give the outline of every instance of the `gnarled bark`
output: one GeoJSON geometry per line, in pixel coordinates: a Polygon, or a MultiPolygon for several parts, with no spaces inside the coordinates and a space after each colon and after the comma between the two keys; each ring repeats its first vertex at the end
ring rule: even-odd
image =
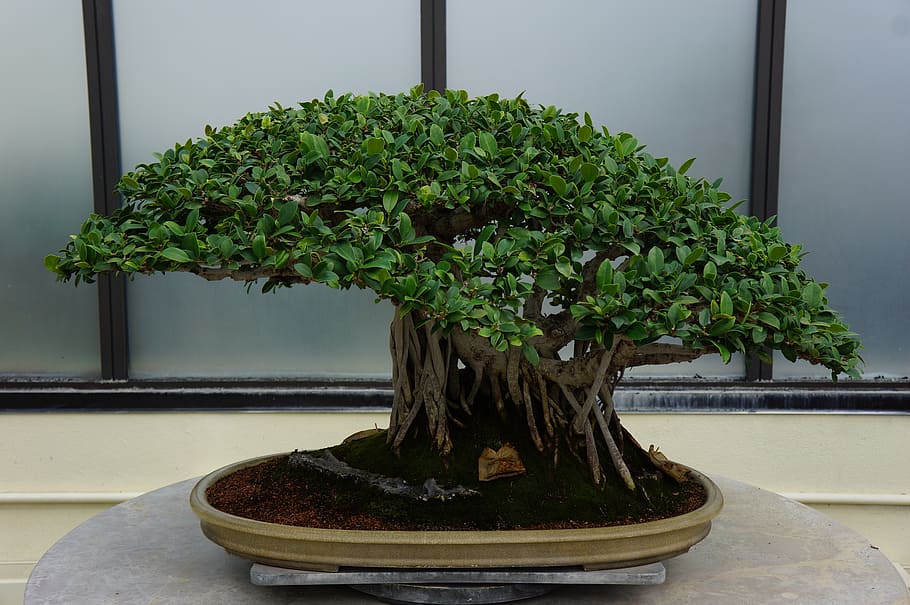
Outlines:
{"type": "MultiPolygon", "coordinates": [[[[497,351],[486,338],[454,328],[447,335],[419,312],[400,313],[396,307],[390,334],[394,398],[388,435],[389,445],[397,451],[418,426],[424,426],[435,449],[444,457],[453,451],[452,429],[469,422],[477,405],[493,405],[500,415],[522,417],[534,446],[544,452],[563,444],[588,462],[595,483],[601,483],[605,467],[611,467],[631,490],[636,484],[624,460],[623,430],[613,407],[612,394],[627,367],[694,360],[704,352],[661,342],[638,347],[626,336],[616,335],[608,348],[589,341],[575,341],[574,356],[562,360],[559,353],[573,341],[577,325],[568,310],[543,314],[546,292],[537,287],[523,306],[523,317],[537,324],[544,333],[528,341],[538,351],[539,362],[532,366],[515,346],[504,352],[497,351]],[[601,460],[601,451],[606,452],[606,460],[601,460]]],[[[291,270],[196,267],[191,271],[209,280],[230,279],[249,281],[264,277],[291,282],[309,281],[291,270]]],[[[596,267],[605,260],[617,260],[620,250],[604,250],[586,263],[580,292],[590,291],[596,267]]],[[[455,214],[448,218],[453,229],[468,218],[455,214]]]]}
{"type": "Polygon", "coordinates": [[[394,397],[388,440],[392,449],[399,449],[407,437],[422,426],[436,449],[445,457],[453,448],[451,433],[456,425],[471,422],[470,417],[479,405],[493,406],[502,416],[523,418],[532,442],[543,453],[564,444],[588,462],[595,482],[601,483],[605,465],[613,469],[630,490],[635,488],[634,480],[623,458],[619,419],[613,410],[612,393],[621,372],[634,358],[636,346],[624,337],[615,338],[610,348],[594,347],[580,357],[564,360],[543,357],[535,367],[514,347],[502,352],[495,350],[486,338],[454,329],[447,335],[413,312],[402,314],[396,311],[391,328],[390,348],[392,352],[394,397]],[[606,460],[601,460],[600,451],[607,451],[606,460]],[[478,397],[481,392],[485,395],[481,402],[478,397]]]}

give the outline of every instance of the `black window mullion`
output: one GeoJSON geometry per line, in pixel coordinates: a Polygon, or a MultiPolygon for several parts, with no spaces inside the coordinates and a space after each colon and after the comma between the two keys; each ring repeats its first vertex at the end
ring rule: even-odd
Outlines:
{"type": "MultiPolygon", "coordinates": [[[[118,108],[115,61],[112,0],[83,0],[83,10],[93,181],[94,211],[100,214],[111,214],[120,204],[119,197],[113,192],[121,171],[118,108]]],[[[128,378],[128,354],[125,279],[121,276],[101,276],[98,281],[100,346],[102,378],[106,380],[124,380],[128,378]]]]}
{"type": "MultiPolygon", "coordinates": [[[[757,28],[752,153],[751,188],[750,195],[751,213],[763,221],[778,213],[778,192],[780,157],[780,145],[786,0],[759,0],[757,28]]],[[[746,381],[771,380],[773,376],[771,363],[762,361],[757,355],[751,355],[746,362],[746,381]]]]}
{"type": "Polygon", "coordinates": [[[421,78],[425,89],[443,92],[446,87],[446,4],[445,0],[421,0],[420,9],[421,25],[420,29],[421,43],[421,78]]]}

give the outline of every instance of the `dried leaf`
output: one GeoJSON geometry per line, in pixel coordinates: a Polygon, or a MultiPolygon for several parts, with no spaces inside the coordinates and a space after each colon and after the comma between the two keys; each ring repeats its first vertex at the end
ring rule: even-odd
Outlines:
{"type": "Polygon", "coordinates": [[[379,434],[385,432],[385,429],[374,428],[370,428],[356,432],[350,435],[343,440],[342,443],[346,444],[379,434]]]}
{"type": "Polygon", "coordinates": [[[681,483],[688,479],[689,475],[689,468],[669,460],[665,455],[651,444],[647,453],[651,461],[663,472],[678,482],[681,483]]]}
{"type": "Polygon", "coordinates": [[[500,449],[495,451],[490,448],[484,448],[478,460],[478,480],[487,481],[520,475],[527,472],[517,451],[511,444],[504,444],[500,449]]]}

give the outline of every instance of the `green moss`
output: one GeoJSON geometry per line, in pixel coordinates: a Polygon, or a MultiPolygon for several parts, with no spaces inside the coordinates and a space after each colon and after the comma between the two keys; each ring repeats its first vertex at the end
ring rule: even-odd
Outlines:
{"type": "Polygon", "coordinates": [[[459,485],[477,490],[481,495],[455,497],[445,501],[421,501],[388,495],[367,486],[350,484],[334,487],[343,490],[347,504],[383,519],[408,521],[427,528],[439,526],[441,521],[449,528],[503,529],[516,527],[611,525],[671,516],[692,508],[701,497],[700,486],[694,483],[681,485],[653,471],[637,451],[627,453],[628,462],[636,477],[637,489],[630,492],[608,468],[607,479],[601,487],[594,485],[588,465],[562,448],[548,454],[539,453],[527,436],[527,427],[502,422],[497,418],[486,418],[453,435],[454,448],[451,456],[442,460],[428,443],[418,437],[407,441],[396,456],[386,445],[384,432],[331,448],[334,455],[352,466],[391,477],[398,477],[419,484],[431,477],[446,488],[459,485]],[[477,460],[484,447],[495,449],[508,442],[519,451],[527,471],[524,475],[485,482],[477,480],[477,460]]]}

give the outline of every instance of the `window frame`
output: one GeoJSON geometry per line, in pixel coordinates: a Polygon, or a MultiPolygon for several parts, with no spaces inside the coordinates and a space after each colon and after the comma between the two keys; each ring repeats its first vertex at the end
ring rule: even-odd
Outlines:
{"type": "MultiPolygon", "coordinates": [[[[306,410],[311,411],[386,410],[391,407],[392,393],[389,381],[347,379],[343,380],[272,379],[268,380],[138,380],[130,379],[126,279],[122,276],[101,276],[98,281],[98,294],[101,379],[93,381],[60,378],[0,380],[0,411],[91,411],[306,410]]],[[[910,412],[910,380],[862,380],[834,382],[815,380],[772,380],[772,365],[754,356],[746,360],[744,380],[673,379],[627,379],[616,400],[619,409],[641,411],[753,411],[760,410],[882,412],[910,412]]],[[[787,0],[757,0],[757,11],[750,203],[750,212],[762,220],[777,214],[785,27],[787,0]]],[[[95,212],[108,214],[121,204],[114,190],[121,171],[113,11],[113,0],[82,0],[84,22],[95,212]]],[[[426,89],[444,90],[446,85],[446,0],[420,0],[420,29],[421,77],[426,89]]]]}

